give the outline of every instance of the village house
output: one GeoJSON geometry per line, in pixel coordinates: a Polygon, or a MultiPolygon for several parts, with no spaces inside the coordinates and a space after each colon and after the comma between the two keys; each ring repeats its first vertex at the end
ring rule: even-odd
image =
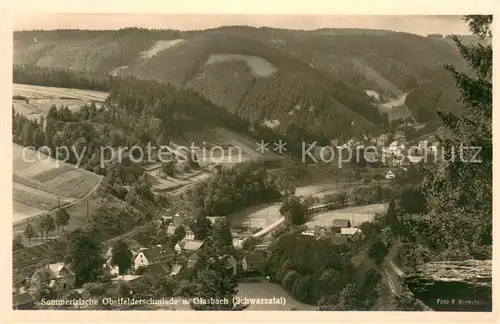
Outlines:
{"type": "Polygon", "coordinates": [[[74,288],[76,279],[75,274],[68,265],[62,262],[57,262],[59,263],[48,264],[35,272],[30,282],[46,282],[50,288],[52,288],[56,292],[65,291],[74,288]]]}
{"type": "Polygon", "coordinates": [[[350,220],[346,219],[334,219],[332,223],[332,231],[335,233],[341,233],[341,229],[344,228],[350,228],[352,225],[350,220]]]}
{"type": "Polygon", "coordinates": [[[134,259],[134,269],[137,269],[141,267],[146,267],[175,257],[175,253],[169,248],[160,246],[149,248],[144,248],[140,249],[134,259]]]}
{"type": "Polygon", "coordinates": [[[189,227],[185,227],[185,234],[184,238],[187,240],[194,240],[195,238],[195,236],[191,229],[189,227]]]}
{"type": "Polygon", "coordinates": [[[259,272],[261,271],[261,268],[264,264],[267,258],[267,253],[265,250],[257,249],[244,256],[242,260],[242,268],[246,273],[259,272]]]}
{"type": "Polygon", "coordinates": [[[167,236],[171,236],[175,234],[176,226],[172,224],[168,225],[166,232],[167,236]]]}
{"type": "Polygon", "coordinates": [[[196,251],[201,248],[204,242],[202,241],[195,240],[191,240],[184,238],[175,245],[174,250],[178,253],[183,253],[183,252],[187,253],[191,253],[196,251]]]}
{"type": "Polygon", "coordinates": [[[13,309],[33,309],[35,305],[34,303],[34,299],[28,291],[29,285],[29,278],[22,276],[13,276],[13,288],[12,292],[13,298],[13,309]]]}

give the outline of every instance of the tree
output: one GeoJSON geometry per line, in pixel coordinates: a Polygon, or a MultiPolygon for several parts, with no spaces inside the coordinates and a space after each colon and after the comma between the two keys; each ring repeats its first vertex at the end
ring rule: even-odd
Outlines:
{"type": "Polygon", "coordinates": [[[233,240],[228,221],[224,218],[225,219],[217,219],[213,227],[213,235],[214,247],[218,250],[227,250],[233,246],[233,240]]]}
{"type": "Polygon", "coordinates": [[[392,294],[392,302],[395,306],[395,311],[423,311],[427,309],[427,307],[420,300],[416,299],[409,289],[405,288],[403,289],[405,290],[397,294],[392,294]]]}
{"type": "Polygon", "coordinates": [[[174,245],[185,237],[186,233],[184,226],[180,225],[175,229],[174,234],[174,245]]]}
{"type": "Polygon", "coordinates": [[[56,214],[56,221],[58,232],[62,228],[63,232],[64,230],[64,226],[66,226],[69,222],[70,216],[68,212],[67,212],[65,208],[59,208],[56,214]]]}
{"type": "Polygon", "coordinates": [[[387,247],[381,240],[377,240],[370,248],[369,253],[368,253],[370,258],[376,263],[374,264],[380,265],[387,255],[388,251],[387,247]]]}
{"type": "Polygon", "coordinates": [[[300,277],[300,276],[296,271],[292,270],[285,275],[282,281],[282,285],[287,291],[292,293],[293,292],[292,290],[296,281],[301,278],[300,277]]]}
{"type": "Polygon", "coordinates": [[[24,231],[24,236],[28,239],[29,243],[30,245],[31,243],[31,239],[35,237],[36,236],[36,232],[31,224],[32,223],[28,223],[24,231]]]}
{"type": "Polygon", "coordinates": [[[212,298],[216,300],[221,300],[225,299],[228,303],[209,305],[193,305],[195,308],[205,310],[230,310],[234,308],[233,301],[232,301],[237,292],[237,284],[235,279],[227,270],[225,272],[224,263],[218,259],[210,259],[203,271],[202,269],[196,279],[197,284],[199,285],[199,289],[195,296],[209,300],[212,298]]]}
{"type": "MultiPolygon", "coordinates": [[[[423,184],[424,195],[428,204],[427,222],[430,228],[427,235],[421,235],[427,245],[438,253],[452,247],[467,251],[471,246],[482,245],[492,245],[492,161],[493,157],[492,136],[492,45],[478,44],[464,45],[457,36],[453,38],[461,55],[469,65],[469,71],[462,72],[449,65],[445,67],[454,77],[465,111],[459,115],[448,112],[437,112],[443,125],[448,130],[451,136],[440,139],[441,146],[445,159],[438,161],[434,167],[425,169],[423,184]],[[452,156],[452,148],[457,153],[452,156]]],[[[492,32],[490,27],[493,17],[489,16],[466,16],[465,19],[471,31],[481,37],[492,37],[492,32]]]]}
{"type": "Polygon", "coordinates": [[[197,240],[203,240],[211,234],[212,230],[212,224],[210,220],[206,217],[202,216],[196,219],[193,223],[191,227],[191,229],[194,235],[197,240]]]}
{"type": "Polygon", "coordinates": [[[114,266],[118,266],[120,275],[124,275],[131,268],[132,264],[132,260],[133,256],[127,243],[121,239],[118,239],[114,245],[112,251],[112,255],[111,264],[114,266]]]}
{"type": "Polygon", "coordinates": [[[284,216],[287,221],[293,225],[299,225],[303,224],[306,220],[305,218],[307,209],[301,202],[299,198],[295,196],[290,196],[285,198],[279,210],[281,215],[284,216]]]}
{"type": "Polygon", "coordinates": [[[47,238],[50,233],[56,229],[54,219],[49,215],[47,215],[43,217],[40,224],[40,228],[43,234],[45,234],[47,238]]]}
{"type": "Polygon", "coordinates": [[[76,283],[80,285],[87,282],[94,281],[98,278],[99,272],[102,269],[103,259],[100,246],[96,239],[88,232],[81,229],[77,229],[70,234],[66,258],[66,262],[70,264],[76,276],[76,283]]]}

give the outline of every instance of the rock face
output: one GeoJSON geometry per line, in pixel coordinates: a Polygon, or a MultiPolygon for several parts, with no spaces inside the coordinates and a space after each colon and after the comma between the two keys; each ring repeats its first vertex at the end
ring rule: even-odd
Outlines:
{"type": "Polygon", "coordinates": [[[492,311],[492,260],[465,260],[463,261],[448,261],[430,262],[416,267],[412,273],[405,277],[404,282],[417,298],[436,311],[492,311]]]}

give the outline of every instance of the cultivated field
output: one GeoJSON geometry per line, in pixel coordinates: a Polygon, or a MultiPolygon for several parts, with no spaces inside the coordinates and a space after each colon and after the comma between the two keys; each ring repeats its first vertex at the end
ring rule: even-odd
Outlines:
{"type": "Polygon", "coordinates": [[[206,64],[216,63],[223,62],[239,60],[245,61],[245,62],[255,75],[261,77],[267,77],[271,76],[279,70],[276,67],[266,60],[260,57],[254,56],[243,55],[233,54],[211,54],[206,62],[206,64]]]}
{"type": "Polygon", "coordinates": [[[62,88],[39,86],[20,84],[13,84],[13,96],[21,96],[29,100],[19,99],[14,99],[13,103],[15,111],[29,118],[38,118],[43,115],[46,115],[52,105],[61,106],[66,106],[71,110],[78,110],[84,105],[93,102],[100,103],[104,102],[108,95],[107,93],[98,91],[73,89],[69,88],[62,88]]]}
{"type": "Polygon", "coordinates": [[[101,177],[93,173],[56,160],[46,155],[18,145],[13,143],[13,200],[14,216],[13,221],[18,222],[23,220],[49,211],[60,206],[77,202],[78,200],[97,188],[101,180],[101,177]]]}

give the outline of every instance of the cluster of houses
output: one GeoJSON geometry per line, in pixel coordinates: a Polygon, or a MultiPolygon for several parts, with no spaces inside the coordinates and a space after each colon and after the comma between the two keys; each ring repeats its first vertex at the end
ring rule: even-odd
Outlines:
{"type": "MultiPolygon", "coordinates": [[[[143,276],[144,271],[155,275],[176,277],[183,272],[193,268],[201,257],[199,253],[205,242],[196,239],[189,228],[185,226],[185,236],[173,247],[158,245],[147,247],[140,246],[138,242],[132,240],[128,241],[132,259],[132,267],[122,275],[118,266],[112,264],[113,247],[103,251],[104,262],[103,266],[104,272],[115,280],[122,280],[131,282],[143,276]]],[[[34,304],[33,294],[39,282],[47,283],[51,290],[57,292],[64,292],[75,288],[75,274],[69,265],[62,262],[47,264],[38,269],[29,277],[22,277],[14,278],[13,287],[13,293],[14,309],[30,309],[34,304]]],[[[238,260],[233,255],[225,255],[220,257],[224,263],[226,271],[234,275],[250,274],[258,270],[268,257],[264,248],[258,248],[238,260]]],[[[156,222],[159,231],[165,228],[168,235],[174,235],[176,227],[176,218],[181,219],[180,214],[172,216],[163,216],[156,222]]],[[[207,217],[214,224],[221,217],[207,217]]]]}
{"type": "Polygon", "coordinates": [[[352,226],[351,220],[347,219],[336,219],[332,221],[332,226],[329,228],[326,226],[317,225],[313,228],[308,229],[303,231],[301,234],[307,236],[318,238],[329,236],[344,238],[355,237],[362,235],[362,233],[360,229],[352,226]]]}

